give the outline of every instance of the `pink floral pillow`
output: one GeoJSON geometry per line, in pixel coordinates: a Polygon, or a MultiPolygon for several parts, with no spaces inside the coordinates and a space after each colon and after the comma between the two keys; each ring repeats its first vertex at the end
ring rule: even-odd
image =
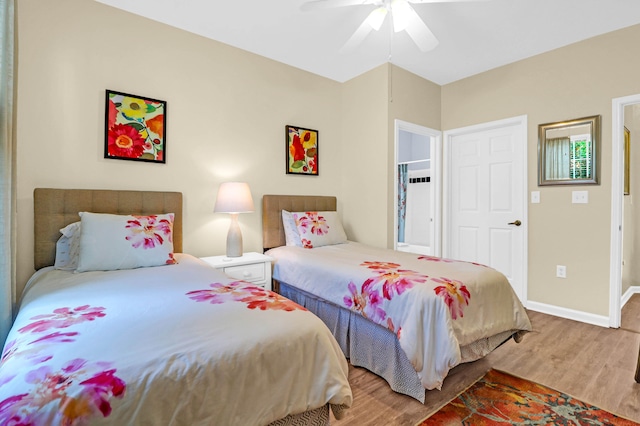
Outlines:
{"type": "Polygon", "coordinates": [[[173,225],[174,213],[144,216],[104,214],[81,212],[81,224],[80,247],[77,271],[81,272],[99,270],[115,270],[164,265],[176,263],[173,253],[173,225]]]}
{"type": "Polygon", "coordinates": [[[318,247],[343,243],[347,242],[347,238],[336,211],[325,211],[323,212],[294,212],[292,213],[303,247],[308,248],[318,247]]]}

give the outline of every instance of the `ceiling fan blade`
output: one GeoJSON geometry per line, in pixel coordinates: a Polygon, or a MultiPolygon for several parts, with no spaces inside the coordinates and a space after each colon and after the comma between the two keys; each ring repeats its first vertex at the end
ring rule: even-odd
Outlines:
{"type": "Polygon", "coordinates": [[[439,42],[435,36],[416,12],[413,8],[410,7],[410,13],[407,13],[407,18],[408,22],[405,31],[407,32],[414,42],[422,52],[426,52],[435,48],[439,42]]]}
{"type": "Polygon", "coordinates": [[[367,36],[373,29],[366,19],[361,24],[352,35],[339,51],[342,54],[350,53],[358,46],[362,43],[367,36]]]}
{"type": "Polygon", "coordinates": [[[367,0],[312,0],[304,3],[300,6],[301,11],[309,11],[316,10],[342,7],[359,5],[371,3],[367,0]]]}

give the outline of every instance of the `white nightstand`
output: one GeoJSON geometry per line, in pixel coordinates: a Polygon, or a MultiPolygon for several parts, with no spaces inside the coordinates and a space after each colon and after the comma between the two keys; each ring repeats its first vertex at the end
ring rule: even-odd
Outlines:
{"type": "Polygon", "coordinates": [[[221,270],[227,275],[233,278],[246,281],[269,290],[272,288],[271,262],[274,261],[274,258],[255,252],[249,252],[240,257],[217,256],[205,257],[200,258],[213,267],[221,270]]]}

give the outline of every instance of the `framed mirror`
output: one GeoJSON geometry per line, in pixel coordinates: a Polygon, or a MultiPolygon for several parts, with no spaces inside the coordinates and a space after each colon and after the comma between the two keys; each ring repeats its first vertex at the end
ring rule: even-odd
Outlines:
{"type": "Polygon", "coordinates": [[[538,156],[538,182],[539,186],[548,185],[572,185],[599,184],[600,121],[600,116],[598,115],[573,120],[539,125],[538,156]]]}

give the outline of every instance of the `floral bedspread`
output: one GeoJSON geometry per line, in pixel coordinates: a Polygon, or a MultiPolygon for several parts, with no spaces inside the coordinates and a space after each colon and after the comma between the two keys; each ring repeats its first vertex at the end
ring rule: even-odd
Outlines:
{"type": "Polygon", "coordinates": [[[0,360],[0,425],[166,424],[226,424],[263,425],[287,416],[330,404],[344,408],[351,406],[352,396],[347,379],[348,367],[340,348],[324,324],[304,308],[276,294],[244,282],[234,281],[192,256],[176,254],[177,265],[119,271],[74,273],[46,268],[35,274],[29,284],[0,360]]]}
{"type": "Polygon", "coordinates": [[[277,259],[273,274],[274,278],[357,313],[389,329],[397,335],[400,345],[418,374],[425,389],[440,388],[449,370],[462,361],[460,348],[496,335],[531,331],[531,325],[525,310],[505,276],[494,269],[483,265],[391,250],[380,249],[353,242],[343,244],[329,245],[311,249],[290,246],[272,249],[267,254],[277,259]]]}

